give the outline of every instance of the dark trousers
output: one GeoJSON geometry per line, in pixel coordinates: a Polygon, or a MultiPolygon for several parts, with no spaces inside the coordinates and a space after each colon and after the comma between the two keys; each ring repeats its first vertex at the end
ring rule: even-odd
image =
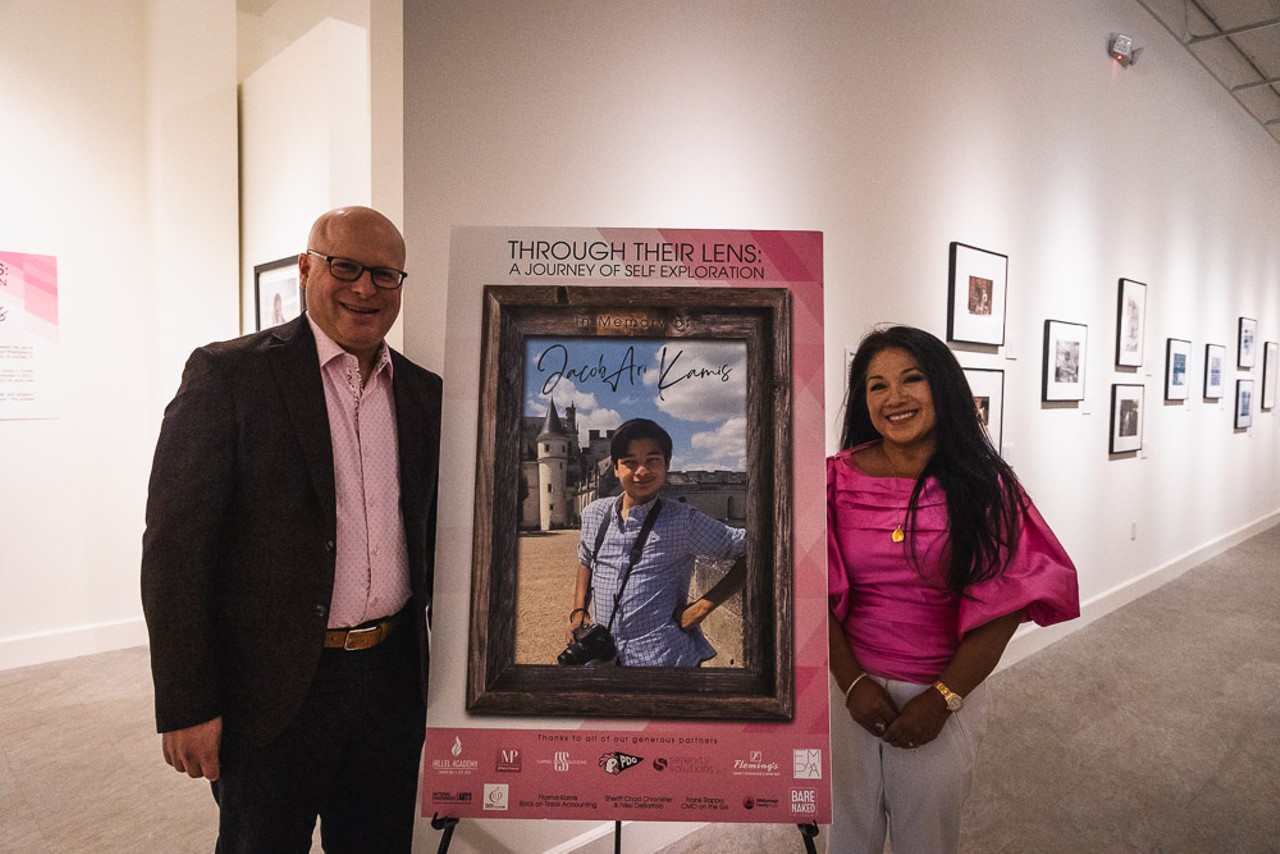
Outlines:
{"type": "Polygon", "coordinates": [[[411,621],[375,648],[362,651],[325,650],[315,680],[301,710],[279,738],[262,748],[223,738],[220,779],[211,785],[220,810],[217,852],[309,852],[317,815],[321,823],[321,839],[325,852],[409,852],[411,848],[420,754],[425,724],[415,638],[411,621]]]}

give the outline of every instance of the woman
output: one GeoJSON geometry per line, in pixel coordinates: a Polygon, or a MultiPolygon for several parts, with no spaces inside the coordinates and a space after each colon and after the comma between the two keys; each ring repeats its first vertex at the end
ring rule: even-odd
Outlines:
{"type": "Polygon", "coordinates": [[[831,668],[847,713],[832,712],[835,788],[834,851],[881,852],[888,831],[896,854],[958,850],[961,807],[970,787],[977,750],[985,725],[984,679],[991,673],[1019,623],[1029,618],[1044,626],[1079,616],[1075,567],[983,432],[964,373],[946,345],[922,330],[900,326],[874,331],[863,339],[852,364],[841,452],[828,460],[828,515],[831,668]]]}

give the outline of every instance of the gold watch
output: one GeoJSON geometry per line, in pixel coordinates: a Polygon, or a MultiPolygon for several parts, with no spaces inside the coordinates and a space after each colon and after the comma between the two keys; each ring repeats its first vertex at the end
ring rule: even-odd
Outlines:
{"type": "Polygon", "coordinates": [[[960,695],[952,691],[941,681],[936,681],[933,686],[943,697],[946,703],[947,710],[952,713],[960,711],[963,707],[964,703],[964,698],[960,695]]]}

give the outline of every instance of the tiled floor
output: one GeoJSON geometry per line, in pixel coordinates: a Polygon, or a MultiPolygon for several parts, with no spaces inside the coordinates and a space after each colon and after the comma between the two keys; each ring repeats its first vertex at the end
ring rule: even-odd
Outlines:
{"type": "MultiPolygon", "coordinates": [[[[965,823],[965,852],[1275,852],[1280,850],[1280,537],[1279,525],[1214,559],[1155,592],[992,678],[992,717],[965,823]]],[[[206,784],[182,778],[163,765],[152,726],[147,651],[138,648],[0,673],[0,852],[179,852],[211,851],[217,815],[206,784]]],[[[732,854],[805,850],[794,826],[735,825],[707,828],[664,850],[670,854],[732,854]]],[[[639,827],[629,830],[627,850],[633,850],[639,827]]]]}

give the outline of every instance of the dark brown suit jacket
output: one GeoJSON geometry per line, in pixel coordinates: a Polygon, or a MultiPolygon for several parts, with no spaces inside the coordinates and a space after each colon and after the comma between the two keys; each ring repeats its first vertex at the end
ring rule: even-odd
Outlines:
{"type": "MultiPolygon", "coordinates": [[[[332,444],[315,340],[305,316],[282,326],[197,349],[188,360],[178,393],[165,412],[150,482],[142,560],[142,598],[150,636],[158,731],[172,731],[223,716],[225,733],[261,745],[275,738],[297,713],[314,677],[321,653],[335,573],[336,511],[332,444]]],[[[432,586],[441,389],[441,379],[393,351],[393,384],[398,434],[401,498],[425,695],[427,667],[426,629],[432,586]]]]}

